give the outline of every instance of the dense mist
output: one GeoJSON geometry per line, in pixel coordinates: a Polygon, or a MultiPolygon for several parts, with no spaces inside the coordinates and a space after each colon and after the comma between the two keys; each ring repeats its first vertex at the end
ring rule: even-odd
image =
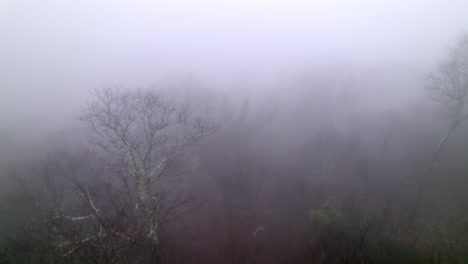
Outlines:
{"type": "Polygon", "coordinates": [[[468,106],[468,1],[372,1],[368,0],[334,1],[213,1],[209,0],[143,1],[44,1],[0,1],[0,263],[468,263],[468,229],[468,106]]]}

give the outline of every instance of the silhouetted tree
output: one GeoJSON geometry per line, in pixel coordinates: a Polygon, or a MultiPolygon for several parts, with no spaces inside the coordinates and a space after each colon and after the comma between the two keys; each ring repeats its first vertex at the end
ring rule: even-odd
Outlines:
{"type": "MultiPolygon", "coordinates": [[[[69,263],[160,263],[162,258],[161,239],[164,225],[176,215],[181,208],[187,207],[193,198],[175,188],[166,186],[164,178],[178,174],[184,165],[182,158],[189,145],[216,131],[217,126],[210,122],[206,115],[199,114],[185,101],[178,101],[168,95],[153,89],[139,90],[125,90],[117,88],[105,88],[93,92],[94,99],[83,108],[81,119],[89,125],[92,137],[91,151],[82,152],[76,151],[72,153],[55,151],[35,170],[30,172],[29,185],[38,193],[28,190],[24,191],[30,196],[34,194],[33,200],[37,217],[33,221],[24,226],[19,245],[28,245],[37,252],[25,259],[36,259],[40,262],[69,263]],[[31,177],[38,172],[41,177],[31,177]]],[[[17,253],[15,248],[9,248],[10,257],[17,253]]]]}
{"type": "Polygon", "coordinates": [[[433,167],[443,146],[454,130],[464,121],[468,119],[468,111],[467,107],[468,101],[468,34],[464,34],[459,40],[456,46],[451,50],[447,59],[440,64],[434,72],[428,74],[426,88],[430,93],[433,99],[442,104],[446,105],[450,111],[450,123],[445,134],[441,139],[431,160],[430,169],[433,167]]]}
{"type": "Polygon", "coordinates": [[[160,257],[160,226],[170,212],[186,201],[186,197],[170,197],[160,185],[161,178],[170,173],[188,145],[215,131],[217,127],[211,123],[206,115],[197,115],[188,102],[180,102],[163,93],[153,89],[141,90],[122,90],[118,88],[105,88],[94,92],[95,99],[84,107],[81,119],[89,124],[92,132],[92,141],[97,148],[103,152],[101,156],[112,173],[113,181],[118,181],[113,190],[112,203],[117,204],[111,214],[114,219],[106,219],[110,215],[103,215],[103,210],[99,208],[93,198],[84,187],[78,187],[91,209],[91,216],[100,221],[98,237],[103,234],[102,230],[106,230],[120,237],[124,240],[132,240],[132,233],[143,234],[149,242],[151,251],[157,261],[160,257]],[[119,224],[112,224],[116,217],[119,224]]]}

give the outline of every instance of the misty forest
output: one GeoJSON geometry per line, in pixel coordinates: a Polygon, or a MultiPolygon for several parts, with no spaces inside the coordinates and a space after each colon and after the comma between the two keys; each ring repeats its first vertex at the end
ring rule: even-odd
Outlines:
{"type": "Polygon", "coordinates": [[[142,1],[22,1],[0,1],[0,263],[348,263],[433,263],[468,263],[468,19],[468,4],[463,1],[261,1],[142,1]]]}

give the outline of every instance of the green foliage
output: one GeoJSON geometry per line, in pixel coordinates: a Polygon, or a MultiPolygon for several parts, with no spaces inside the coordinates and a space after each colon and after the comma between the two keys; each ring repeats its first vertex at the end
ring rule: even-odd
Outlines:
{"type": "Polygon", "coordinates": [[[423,258],[413,249],[399,243],[392,239],[378,235],[373,225],[373,220],[369,217],[364,216],[357,219],[348,218],[334,207],[327,203],[318,210],[313,210],[310,214],[312,228],[309,239],[308,258],[308,263],[414,263],[425,263],[423,258]]]}
{"type": "Polygon", "coordinates": [[[314,223],[322,227],[334,225],[341,225],[345,224],[345,219],[343,215],[335,209],[332,207],[327,205],[318,210],[312,211],[311,210],[310,217],[314,223]]]}

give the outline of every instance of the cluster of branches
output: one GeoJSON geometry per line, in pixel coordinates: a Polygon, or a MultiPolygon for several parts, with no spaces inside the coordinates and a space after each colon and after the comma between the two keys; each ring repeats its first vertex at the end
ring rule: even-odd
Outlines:
{"type": "MultiPolygon", "coordinates": [[[[43,237],[49,246],[50,255],[63,261],[78,260],[75,256],[88,256],[92,253],[103,262],[116,263],[124,262],[130,258],[132,263],[140,261],[157,263],[161,261],[161,239],[164,223],[194,202],[193,198],[181,190],[165,188],[164,179],[173,175],[176,170],[182,169],[179,161],[182,157],[187,147],[217,130],[217,126],[209,120],[208,116],[196,112],[188,102],[180,102],[161,92],[153,89],[141,90],[123,90],[119,88],[104,88],[93,93],[95,99],[82,108],[81,120],[87,123],[91,130],[91,149],[80,156],[57,154],[46,162],[48,169],[42,174],[47,181],[42,196],[52,197],[42,202],[49,205],[45,215],[38,217],[39,225],[48,235],[43,237]],[[83,170],[83,168],[95,168],[92,170],[83,170]]],[[[39,202],[41,197],[34,197],[39,202]]]]}
{"type": "Polygon", "coordinates": [[[461,36],[456,46],[452,48],[448,57],[446,60],[440,63],[435,71],[427,75],[426,89],[427,89],[434,100],[448,106],[450,110],[450,123],[446,132],[439,143],[433,157],[430,167],[432,169],[443,146],[454,130],[463,122],[468,119],[468,111],[467,107],[468,103],[468,34],[466,34],[461,36]]]}

